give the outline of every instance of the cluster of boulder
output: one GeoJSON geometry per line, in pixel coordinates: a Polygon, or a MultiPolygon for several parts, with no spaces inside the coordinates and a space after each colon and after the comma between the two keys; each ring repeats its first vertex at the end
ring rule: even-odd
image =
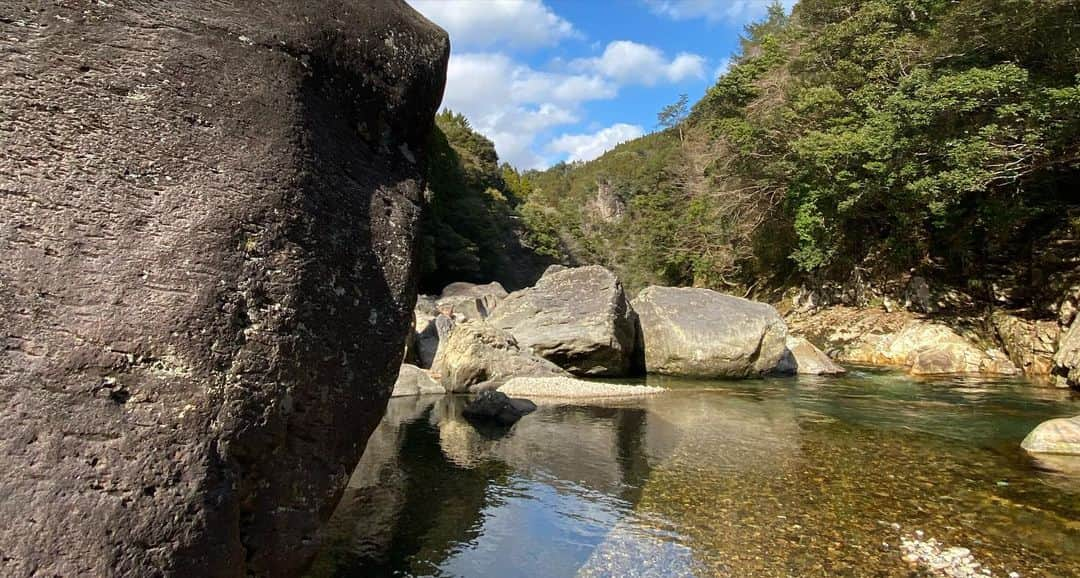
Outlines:
{"type": "Polygon", "coordinates": [[[533,287],[510,293],[497,283],[482,285],[454,282],[438,296],[420,296],[415,313],[415,330],[394,395],[413,395],[426,392],[473,392],[496,388],[512,377],[620,377],[647,373],[706,378],[735,378],[794,373],[837,374],[845,371],[809,342],[789,335],[785,322],[772,306],[703,289],[660,287],[647,287],[631,302],[615,274],[600,266],[569,268],[552,265],[533,287]]]}
{"type": "MultiPolygon", "coordinates": [[[[585,383],[568,377],[622,377],[646,373],[697,378],[738,378],[799,374],[832,375],[844,373],[841,363],[903,367],[912,375],[975,374],[1000,376],[1055,374],[1060,384],[1077,385],[1080,380],[1080,331],[1073,315],[1064,331],[1056,331],[1056,323],[1031,322],[1015,315],[996,314],[990,319],[1004,347],[980,338],[976,332],[943,324],[907,310],[835,306],[818,310],[809,316],[791,315],[787,321],[770,305],[699,288],[648,287],[631,300],[614,274],[601,266],[573,267],[551,266],[534,286],[510,294],[499,284],[453,283],[437,296],[420,296],[415,312],[415,330],[394,392],[395,396],[450,392],[478,392],[497,389],[512,378],[531,377],[566,388],[585,383]]],[[[1065,423],[1055,421],[1033,434],[1024,447],[1035,453],[1077,451],[1075,420],[1065,423]]]]}

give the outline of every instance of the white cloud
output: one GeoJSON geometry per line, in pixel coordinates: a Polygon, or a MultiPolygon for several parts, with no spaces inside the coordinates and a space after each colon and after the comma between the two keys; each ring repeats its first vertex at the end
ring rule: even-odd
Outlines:
{"type": "Polygon", "coordinates": [[[560,17],[540,0],[408,0],[412,6],[431,20],[446,29],[454,46],[472,49],[498,45],[522,48],[532,48],[555,45],[561,40],[579,35],[570,22],[560,17]]]}
{"type": "MultiPolygon", "coordinates": [[[[645,0],[654,13],[676,20],[704,19],[711,22],[730,21],[728,22],[745,23],[756,19],[766,14],[773,0],[645,0]]],[[[797,0],[782,0],[782,4],[789,12],[797,0]]]]}
{"type": "Polygon", "coordinates": [[[451,55],[443,106],[465,115],[476,129],[493,140],[501,158],[520,168],[541,168],[551,160],[536,153],[533,145],[539,135],[556,127],[579,122],[581,105],[587,101],[609,99],[617,94],[617,85],[597,75],[571,73],[563,74],[536,70],[499,53],[463,53],[451,55]]]}
{"type": "Polygon", "coordinates": [[[619,123],[590,134],[564,134],[550,142],[547,148],[553,152],[565,154],[572,161],[588,161],[596,158],[619,144],[642,136],[645,132],[642,126],[619,123]]]}
{"type": "Polygon", "coordinates": [[[510,55],[517,50],[559,46],[569,39],[583,39],[582,34],[568,21],[554,12],[543,0],[407,0],[413,7],[449,32],[454,49],[451,54],[443,106],[465,115],[476,130],[493,139],[501,159],[523,169],[544,167],[564,156],[579,160],[595,157],[615,143],[642,135],[644,131],[637,125],[617,124],[592,134],[564,134],[585,118],[584,103],[616,97],[621,86],[636,84],[651,86],[707,77],[706,58],[686,52],[670,56],[655,47],[624,40],[608,44],[599,56],[568,61],[554,59],[541,71],[510,55]],[[548,138],[564,132],[555,142],[548,143],[548,138]]]}
{"type": "Polygon", "coordinates": [[[654,47],[626,40],[619,40],[608,44],[600,57],[577,59],[570,64],[573,69],[581,71],[589,71],[599,74],[623,84],[635,83],[651,86],[661,82],[677,82],[691,78],[702,78],[705,74],[705,59],[697,54],[681,53],[671,60],[667,60],[662,51],[654,47]]]}

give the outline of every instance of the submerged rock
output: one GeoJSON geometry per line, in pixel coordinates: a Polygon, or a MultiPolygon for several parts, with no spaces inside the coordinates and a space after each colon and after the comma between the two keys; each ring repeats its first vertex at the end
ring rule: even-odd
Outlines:
{"type": "Polygon", "coordinates": [[[392,392],[391,397],[399,397],[438,394],[445,394],[445,389],[428,374],[425,370],[410,364],[402,364],[392,392]]]}
{"type": "Polygon", "coordinates": [[[792,336],[788,336],[786,343],[787,350],[777,368],[777,373],[808,375],[838,375],[846,373],[846,370],[837,364],[823,352],[804,338],[792,336]]]}
{"type": "Polygon", "coordinates": [[[653,286],[642,291],[632,304],[640,319],[646,368],[651,373],[699,377],[753,377],[776,371],[786,352],[787,327],[774,308],[769,305],[718,293],[707,289],[660,287],[653,286]]]}
{"type": "Polygon", "coordinates": [[[446,34],[403,3],[395,0],[303,2],[3,2],[0,12],[22,24],[4,24],[5,57],[0,65],[0,351],[1,428],[0,449],[0,576],[299,576],[318,545],[317,537],[381,416],[402,356],[416,287],[415,244],[423,192],[419,164],[442,91],[449,45],[446,34]]]}
{"type": "Polygon", "coordinates": [[[1021,447],[1029,452],[1038,453],[1076,455],[1080,456],[1080,416],[1069,418],[1062,418],[1049,420],[1039,425],[1023,440],[1021,447]]]}
{"type": "Polygon", "coordinates": [[[436,375],[446,390],[450,392],[461,392],[500,385],[513,376],[538,376],[565,375],[564,371],[557,366],[521,348],[511,335],[484,322],[466,321],[455,326],[447,338],[440,346],[432,368],[432,373],[436,375]]]}
{"type": "Polygon", "coordinates": [[[467,404],[462,412],[463,416],[472,420],[491,421],[499,425],[507,426],[512,425],[526,415],[536,410],[537,406],[527,399],[511,398],[504,393],[496,391],[485,391],[478,394],[476,398],[467,404]]]}
{"type": "Polygon", "coordinates": [[[561,270],[545,274],[534,287],[512,293],[500,303],[487,322],[513,335],[521,346],[575,374],[601,376],[619,376],[629,373],[636,339],[636,317],[630,307],[621,284],[614,274],[599,265],[561,270]]]}

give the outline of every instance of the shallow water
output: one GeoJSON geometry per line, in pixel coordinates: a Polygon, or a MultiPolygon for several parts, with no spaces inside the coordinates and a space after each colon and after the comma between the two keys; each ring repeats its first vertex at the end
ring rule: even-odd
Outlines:
{"type": "Polygon", "coordinates": [[[907,576],[918,575],[902,560],[901,536],[934,538],[947,547],[963,546],[994,576],[1080,576],[1080,460],[1059,460],[1050,466],[1074,471],[1062,474],[1027,456],[1018,446],[1024,435],[1044,419],[1080,414],[1080,395],[1016,382],[979,380],[917,380],[889,372],[858,370],[840,379],[778,379],[738,382],[695,382],[649,379],[673,390],[655,397],[599,406],[574,407],[544,404],[508,432],[478,431],[460,417],[464,397],[394,398],[327,530],[311,576],[329,576],[907,576]]]}

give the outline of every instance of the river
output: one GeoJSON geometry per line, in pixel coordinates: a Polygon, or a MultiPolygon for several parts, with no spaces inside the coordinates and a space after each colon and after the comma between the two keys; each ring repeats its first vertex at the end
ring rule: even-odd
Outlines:
{"type": "Polygon", "coordinates": [[[912,576],[901,541],[945,549],[962,547],[993,576],[1080,576],[1080,458],[1039,462],[1018,449],[1023,436],[1044,419],[1080,414],[1080,394],[1012,381],[959,378],[919,380],[894,372],[858,368],[842,378],[791,378],[733,382],[648,379],[672,390],[647,399],[583,406],[544,404],[509,431],[479,431],[459,416],[465,397],[393,398],[324,535],[323,548],[310,573],[312,577],[357,576],[575,577],[590,576],[912,576]]]}

